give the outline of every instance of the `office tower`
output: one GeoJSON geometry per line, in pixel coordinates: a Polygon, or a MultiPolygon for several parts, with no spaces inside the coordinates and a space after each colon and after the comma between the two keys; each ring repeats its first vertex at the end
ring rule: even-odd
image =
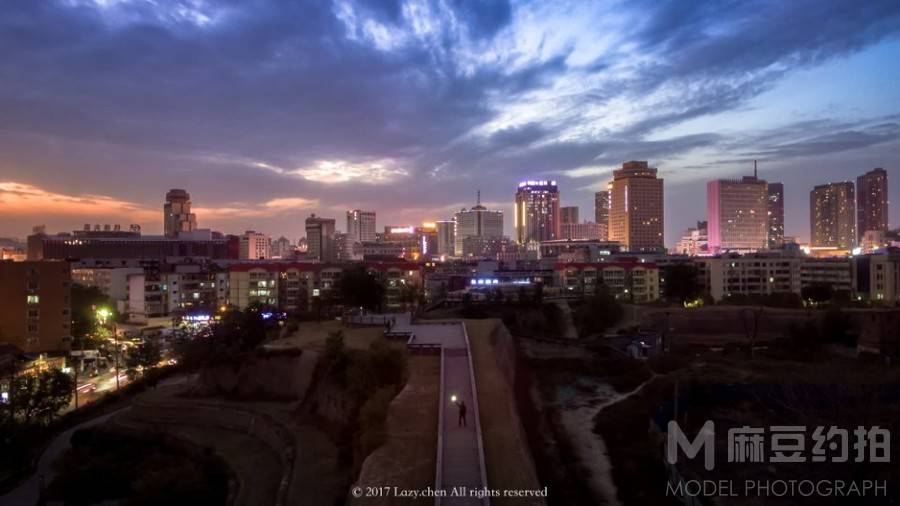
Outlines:
{"type": "Polygon", "coordinates": [[[463,247],[465,239],[469,237],[503,237],[503,215],[501,210],[490,210],[480,204],[480,193],[478,191],[476,205],[470,209],[462,209],[454,215],[455,226],[454,237],[454,254],[459,257],[465,254],[463,247]]]}
{"type": "MultiPolygon", "coordinates": [[[[609,214],[609,190],[595,192],[595,221],[598,225],[599,229],[599,240],[608,240],[609,214]]],[[[606,187],[611,188],[611,182],[606,187]]]]}
{"type": "Polygon", "coordinates": [[[876,168],[857,178],[856,186],[857,212],[857,232],[860,244],[864,234],[868,231],[879,231],[884,232],[888,231],[888,196],[887,173],[884,168],[876,168]]]}
{"type": "Polygon", "coordinates": [[[71,273],[70,264],[65,261],[0,261],[0,298],[3,302],[0,306],[0,344],[11,344],[28,353],[61,352],[69,348],[71,337],[71,314],[70,301],[71,273]]]}
{"type": "Polygon", "coordinates": [[[450,220],[436,221],[437,243],[437,254],[442,255],[451,256],[455,255],[455,221],[450,220]]]}
{"type": "Polygon", "coordinates": [[[240,247],[239,258],[243,260],[259,260],[271,258],[271,237],[251,230],[245,232],[240,238],[240,247]]]}
{"type": "Polygon", "coordinates": [[[768,248],[769,217],[768,212],[768,189],[766,181],[758,179],[754,168],[754,175],[738,179],[709,181],[707,186],[708,242],[710,252],[717,253],[725,251],[752,252],[768,248]]]}
{"type": "Polygon", "coordinates": [[[335,232],[335,220],[332,218],[325,218],[317,217],[313,214],[305,220],[307,243],[307,257],[323,261],[334,261],[336,256],[334,240],[335,232]]]}
{"type": "Polygon", "coordinates": [[[579,222],[579,208],[576,206],[567,206],[563,207],[560,207],[560,224],[574,224],[579,222]]]}
{"type": "Polygon", "coordinates": [[[647,161],[631,161],[623,163],[622,169],[615,170],[610,194],[609,229],[609,240],[619,242],[625,251],[655,251],[664,250],[664,219],[663,215],[664,203],[663,180],[657,177],[657,168],[649,168],[647,161]]]}
{"type": "Polygon", "coordinates": [[[514,223],[516,230],[516,241],[520,244],[553,240],[560,238],[560,221],[559,192],[556,181],[538,180],[530,180],[519,183],[516,195],[516,207],[514,215],[514,223]]]}
{"type": "Polygon", "coordinates": [[[779,182],[774,183],[768,183],[768,200],[767,204],[768,226],[768,245],[769,249],[780,249],[784,244],[784,189],[783,184],[779,182]]]}
{"type": "Polygon", "coordinates": [[[347,219],[347,235],[349,240],[353,240],[359,242],[374,242],[376,239],[376,213],[373,211],[364,211],[358,210],[347,211],[346,215],[347,219]]]}
{"type": "Polygon", "coordinates": [[[196,215],[191,212],[191,205],[190,196],[184,189],[173,189],[166,193],[166,201],[164,205],[164,235],[167,237],[177,237],[179,233],[192,231],[197,228],[196,215]]]}
{"type": "Polygon", "coordinates": [[[850,249],[855,246],[857,238],[855,229],[856,223],[855,209],[854,186],[853,182],[847,181],[816,186],[810,195],[811,245],[815,247],[835,247],[843,249],[850,249]]]}

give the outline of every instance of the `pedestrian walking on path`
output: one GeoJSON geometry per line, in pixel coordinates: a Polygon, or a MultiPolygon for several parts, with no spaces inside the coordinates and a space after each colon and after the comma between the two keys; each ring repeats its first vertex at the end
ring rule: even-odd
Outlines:
{"type": "Polygon", "coordinates": [[[459,427],[466,427],[467,423],[466,416],[467,408],[463,400],[457,402],[459,417],[458,424],[459,422],[459,427]]]}

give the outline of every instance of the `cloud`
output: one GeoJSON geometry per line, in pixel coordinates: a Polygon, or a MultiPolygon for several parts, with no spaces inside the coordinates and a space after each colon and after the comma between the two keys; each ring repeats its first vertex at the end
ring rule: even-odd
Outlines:
{"type": "Polygon", "coordinates": [[[862,124],[846,118],[831,118],[837,125],[786,126],[789,136],[778,137],[778,124],[746,126],[714,123],[703,129],[678,130],[693,121],[747,108],[798,69],[809,69],[897,39],[900,29],[900,4],[894,0],[848,1],[653,2],[468,2],[460,0],[350,0],[289,2],[210,0],[65,0],[40,2],[12,0],[0,13],[0,179],[46,188],[65,187],[70,195],[101,193],[122,201],[159,202],[166,188],[178,186],[204,196],[202,209],[222,227],[248,226],[249,217],[300,234],[292,209],[327,210],[337,201],[375,209],[387,220],[402,209],[442,209],[481,189],[486,198],[509,201],[516,181],[528,177],[557,176],[568,198],[578,198],[624,159],[646,159],[663,170],[667,180],[707,177],[712,170],[728,170],[752,157],[776,160],[890,146],[896,135],[896,118],[862,124]]]}
{"type": "Polygon", "coordinates": [[[3,207],[3,215],[17,217],[52,217],[67,216],[94,220],[125,215],[140,220],[149,219],[155,212],[138,204],[102,195],[70,195],[49,191],[32,185],[10,181],[2,181],[0,185],[0,203],[3,207]]]}

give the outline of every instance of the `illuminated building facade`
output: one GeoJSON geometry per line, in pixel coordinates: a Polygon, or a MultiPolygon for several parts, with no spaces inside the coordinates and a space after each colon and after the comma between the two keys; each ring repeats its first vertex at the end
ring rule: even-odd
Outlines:
{"type": "Polygon", "coordinates": [[[239,258],[242,260],[254,260],[267,259],[271,258],[271,238],[264,234],[258,233],[254,231],[246,231],[240,238],[240,245],[239,258]]]}
{"type": "Polygon", "coordinates": [[[649,168],[647,161],[630,161],[624,163],[621,169],[614,171],[614,177],[609,195],[610,200],[609,223],[609,240],[619,242],[625,250],[635,252],[664,250],[664,218],[663,213],[664,205],[663,180],[657,177],[657,168],[649,168]]]}
{"type": "Polygon", "coordinates": [[[598,225],[599,229],[599,239],[603,241],[608,240],[609,214],[609,190],[595,192],[595,221],[598,225]]]}
{"type": "Polygon", "coordinates": [[[376,240],[376,213],[373,211],[365,211],[356,209],[346,213],[347,223],[347,232],[348,239],[359,242],[372,242],[376,240]]]}
{"type": "Polygon", "coordinates": [[[843,249],[851,249],[857,244],[854,187],[853,182],[847,181],[816,186],[810,194],[811,247],[833,247],[843,249]]]}
{"type": "Polygon", "coordinates": [[[708,241],[709,249],[714,254],[725,251],[746,252],[754,252],[768,248],[768,233],[769,227],[767,183],[753,175],[737,180],[719,180],[707,182],[708,241]]]}
{"type": "Polygon", "coordinates": [[[470,237],[499,238],[503,236],[503,215],[501,210],[490,210],[480,204],[480,194],[476,205],[470,209],[462,209],[454,215],[455,226],[454,237],[454,255],[459,256],[467,255],[463,247],[466,239],[470,237]]]}
{"type": "Polygon", "coordinates": [[[538,180],[528,180],[520,183],[516,194],[514,219],[516,232],[516,241],[520,244],[560,239],[560,219],[559,192],[556,181],[538,180]]]}
{"type": "Polygon", "coordinates": [[[887,172],[882,168],[877,168],[857,178],[856,187],[857,209],[857,232],[860,243],[863,236],[867,231],[877,231],[886,232],[888,228],[888,195],[887,172]]]}
{"type": "Polygon", "coordinates": [[[784,188],[783,183],[776,182],[774,183],[768,183],[768,200],[767,204],[768,226],[768,245],[769,249],[780,249],[784,244],[784,188]]]}

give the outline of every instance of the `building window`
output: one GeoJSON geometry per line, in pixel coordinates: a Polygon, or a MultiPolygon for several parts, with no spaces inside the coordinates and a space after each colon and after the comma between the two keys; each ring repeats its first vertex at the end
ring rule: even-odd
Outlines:
{"type": "Polygon", "coordinates": [[[39,310],[37,309],[29,309],[27,312],[28,318],[39,318],[39,310]]]}
{"type": "Polygon", "coordinates": [[[28,332],[32,334],[34,334],[38,333],[38,325],[36,324],[29,324],[28,327],[28,332]]]}
{"type": "Polygon", "coordinates": [[[27,295],[26,300],[27,304],[39,304],[40,300],[38,295],[27,295]]]}

